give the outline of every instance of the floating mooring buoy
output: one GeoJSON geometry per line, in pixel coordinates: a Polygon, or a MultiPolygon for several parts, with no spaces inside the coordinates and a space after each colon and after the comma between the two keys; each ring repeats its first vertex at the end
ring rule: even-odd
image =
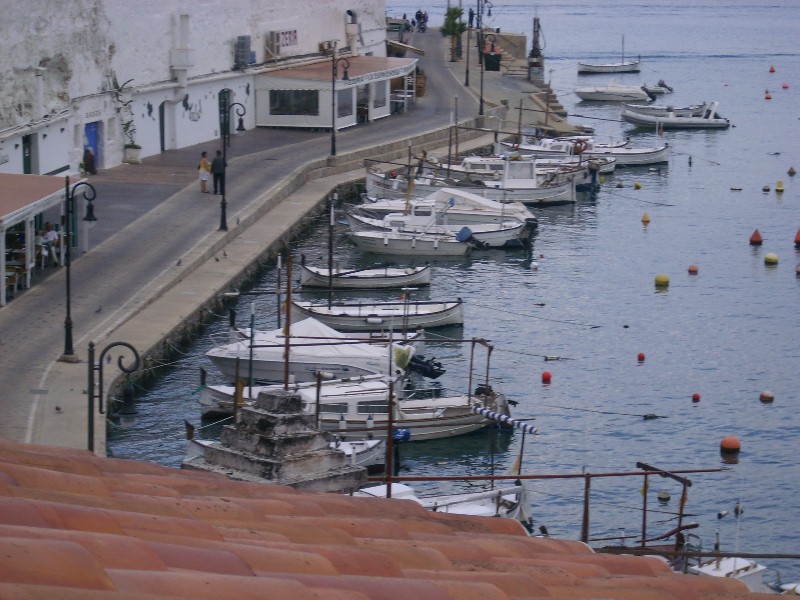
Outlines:
{"type": "Polygon", "coordinates": [[[770,391],[762,391],[760,394],[759,398],[762,403],[770,403],[774,401],[774,394],[770,391]]]}
{"type": "Polygon", "coordinates": [[[782,84],[782,88],[784,89],[788,89],[789,88],[789,84],[785,82],[782,84]]]}
{"type": "Polygon", "coordinates": [[[769,70],[770,73],[774,73],[775,71],[775,67],[773,66],[771,66],[769,70]]]}
{"type": "Polygon", "coordinates": [[[700,402],[701,396],[699,393],[694,393],[692,396],[692,401],[693,403],[697,403],[700,402]]]}
{"type": "Polygon", "coordinates": [[[645,354],[640,352],[639,354],[638,352],[637,359],[639,363],[644,362],[646,357],[645,358],[645,354]]]}
{"type": "Polygon", "coordinates": [[[694,275],[698,274],[698,266],[694,264],[690,264],[688,268],[688,273],[692,275],[694,275]]]}
{"type": "Polygon", "coordinates": [[[651,220],[647,212],[645,212],[642,217],[641,219],[642,223],[647,224],[649,224],[651,220]]]}
{"type": "Polygon", "coordinates": [[[765,193],[770,191],[770,187],[769,185],[765,185],[762,187],[762,191],[765,192],[765,193]]]}
{"type": "Polygon", "coordinates": [[[550,383],[551,381],[551,373],[547,371],[545,371],[544,373],[543,371],[541,378],[543,383],[550,383]]]}
{"type": "Polygon", "coordinates": [[[769,253],[764,256],[764,261],[766,265],[777,265],[779,261],[777,254],[773,253],[769,253]]]}
{"type": "Polygon", "coordinates": [[[738,453],[741,448],[741,444],[739,440],[734,436],[730,435],[723,438],[720,443],[720,448],[721,452],[726,453],[738,453]]]}
{"type": "Polygon", "coordinates": [[[661,491],[657,494],[657,498],[659,502],[665,503],[669,502],[670,498],[671,498],[669,493],[665,491],[661,491]]]}
{"type": "Polygon", "coordinates": [[[776,193],[783,193],[784,191],[784,185],[782,180],[777,180],[775,189],[776,193]]]}
{"type": "Polygon", "coordinates": [[[669,284],[669,276],[665,274],[657,274],[655,277],[655,283],[656,287],[667,287],[669,284]]]}
{"type": "Polygon", "coordinates": [[[765,100],[771,100],[772,98],[772,96],[768,89],[767,91],[766,89],[765,94],[765,100]]]}
{"type": "Polygon", "coordinates": [[[639,189],[641,189],[641,183],[637,181],[637,182],[634,183],[634,188],[638,190],[639,189]]]}
{"type": "Polygon", "coordinates": [[[794,239],[794,243],[795,247],[800,247],[800,229],[798,229],[798,231],[794,239]]]}
{"type": "Polygon", "coordinates": [[[793,176],[796,174],[796,170],[795,169],[793,166],[790,166],[790,167],[787,172],[787,173],[789,176],[793,176]]]}
{"type": "Polygon", "coordinates": [[[749,241],[751,246],[752,245],[760,245],[763,243],[763,239],[758,229],[757,228],[751,236],[749,241]]]}

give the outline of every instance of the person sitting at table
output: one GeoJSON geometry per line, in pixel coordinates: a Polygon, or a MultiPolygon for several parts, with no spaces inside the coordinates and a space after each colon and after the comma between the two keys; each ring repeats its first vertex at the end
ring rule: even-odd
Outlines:
{"type": "Polygon", "coordinates": [[[57,232],[52,229],[52,226],[48,221],[42,233],[42,241],[43,247],[52,260],[52,264],[56,267],[59,263],[56,248],[58,245],[59,237],[57,232]]]}

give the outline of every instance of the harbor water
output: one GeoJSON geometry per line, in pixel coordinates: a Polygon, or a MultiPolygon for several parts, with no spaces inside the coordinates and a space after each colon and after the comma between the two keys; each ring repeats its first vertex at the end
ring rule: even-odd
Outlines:
{"type": "MultiPolygon", "coordinates": [[[[719,529],[722,549],[758,553],[797,553],[800,548],[800,417],[797,409],[800,398],[800,277],[796,273],[800,252],[793,244],[800,225],[800,180],[786,174],[790,167],[800,168],[800,55],[795,26],[800,20],[800,5],[787,0],[694,5],[688,2],[538,2],[535,8],[520,0],[494,3],[484,25],[529,36],[534,15],[542,20],[546,75],[573,122],[593,126],[599,138],[630,138],[633,146],[671,145],[671,161],[658,167],[622,168],[605,178],[597,195],[572,205],[538,210],[539,228],[529,250],[473,252],[468,258],[433,263],[433,285],[411,295],[423,299],[465,299],[465,326],[431,332],[426,351],[448,369],[436,385],[466,393],[472,345],[446,340],[484,338],[492,343],[490,383],[514,400],[513,417],[533,420],[541,434],[525,438],[522,466],[528,474],[572,474],[635,471],[637,461],[667,470],[726,468],[723,472],[692,475],[685,509],[708,549],[719,529]],[[733,127],[725,130],[641,131],[619,120],[620,105],[582,102],[573,94],[575,87],[611,82],[611,75],[577,76],[577,61],[614,62],[619,58],[624,34],[626,57],[641,55],[642,72],[614,76],[617,82],[654,85],[661,78],[676,90],[657,102],[679,106],[717,100],[733,127]],[[720,454],[720,440],[730,434],[740,439],[742,450],[734,460],[720,454]],[[751,246],[748,238],[758,228],[764,245],[751,246]],[[658,273],[670,277],[666,288],[653,284],[658,273]],[[775,394],[773,403],[759,401],[766,389],[775,394]],[[767,252],[778,255],[777,265],[764,264],[767,252]],[[780,179],[786,191],[774,191],[780,179]],[[745,508],[736,519],[734,506],[745,508]]],[[[184,421],[200,426],[197,393],[200,368],[208,369],[210,382],[223,382],[203,354],[227,328],[227,315],[220,315],[193,347],[186,349],[155,386],[136,399],[137,414],[109,425],[108,447],[112,456],[179,466],[185,450],[184,421]]],[[[520,450],[521,434],[485,431],[462,438],[401,446],[402,475],[480,475],[507,470],[520,450]]],[[[590,537],[637,536],[641,529],[642,478],[632,477],[592,480],[590,537]]],[[[528,481],[536,523],[557,537],[578,539],[583,507],[583,479],[528,481]]],[[[271,268],[253,291],[235,302],[238,324],[247,327],[252,304],[259,329],[277,327],[276,270],[271,268]]],[[[656,535],[675,527],[681,488],[675,481],[650,478],[648,533],[656,535]],[[657,493],[667,492],[672,500],[658,503],[657,493]]],[[[291,247],[294,260],[327,267],[328,227],[324,217],[312,233],[291,247]]],[[[335,262],[343,266],[370,266],[383,258],[361,253],[346,239],[345,204],[337,207],[335,262]]],[[[425,7],[403,1],[387,1],[387,15],[397,17],[427,9],[432,28],[441,24],[446,3],[425,7]]],[[[762,560],[789,580],[800,580],[800,561],[762,560]]],[[[337,298],[396,299],[395,292],[337,294],[337,298]]],[[[483,377],[487,353],[477,346],[473,378],[483,377]]],[[[300,293],[296,297],[325,300],[325,293],[300,293]]]]}

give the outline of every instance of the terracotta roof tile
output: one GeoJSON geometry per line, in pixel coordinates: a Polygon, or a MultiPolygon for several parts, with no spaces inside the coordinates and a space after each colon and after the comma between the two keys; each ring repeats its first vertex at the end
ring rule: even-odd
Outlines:
{"type": "Polygon", "coordinates": [[[282,486],[230,481],[219,475],[170,469],[147,463],[99,458],[87,452],[17,444],[0,439],[0,598],[129,599],[219,598],[289,600],[489,600],[554,598],[620,600],[744,600],[757,597],[737,581],[675,574],[660,560],[642,557],[599,555],[580,542],[529,537],[514,520],[429,513],[413,502],[306,493],[282,486]]]}

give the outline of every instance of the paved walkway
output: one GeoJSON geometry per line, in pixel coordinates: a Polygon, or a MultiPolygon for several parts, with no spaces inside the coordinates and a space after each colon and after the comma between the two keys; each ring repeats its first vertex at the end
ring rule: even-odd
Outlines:
{"type": "MultiPolygon", "coordinates": [[[[195,167],[201,150],[215,151],[220,144],[211,142],[145,159],[141,165],[120,165],[90,178],[97,191],[95,210],[98,221],[90,233],[90,252],[73,258],[71,270],[71,307],[75,353],[82,363],[58,362],[63,350],[65,306],[65,268],[61,268],[0,310],[0,379],[2,383],[0,436],[26,442],[77,448],[87,448],[88,343],[93,340],[99,349],[116,340],[130,343],[144,356],[212,298],[226,290],[231,280],[236,278],[341,183],[363,179],[363,158],[393,153],[402,158],[411,139],[416,149],[428,139],[425,132],[442,132],[450,122],[454,95],[459,95],[459,115],[477,115],[478,104],[472,90],[462,88],[464,63],[449,63],[443,38],[434,30],[414,35],[409,42],[427,51],[419,66],[428,74],[426,95],[418,99],[413,111],[337,133],[337,157],[329,157],[330,133],[258,128],[232,137],[228,153],[228,232],[219,232],[220,196],[199,193],[195,167]]],[[[105,454],[105,417],[95,414],[95,450],[105,454]]],[[[108,354],[113,360],[104,373],[106,388],[116,375],[117,358],[131,356],[116,348],[108,354]]],[[[484,81],[486,110],[500,101],[497,93],[490,92],[491,80],[503,74],[488,74],[484,81]]],[[[485,136],[471,145],[485,145],[492,136],[485,136]]],[[[531,86],[522,80],[515,80],[520,88],[531,86]]],[[[497,87],[507,99],[507,86],[497,87]]]]}

